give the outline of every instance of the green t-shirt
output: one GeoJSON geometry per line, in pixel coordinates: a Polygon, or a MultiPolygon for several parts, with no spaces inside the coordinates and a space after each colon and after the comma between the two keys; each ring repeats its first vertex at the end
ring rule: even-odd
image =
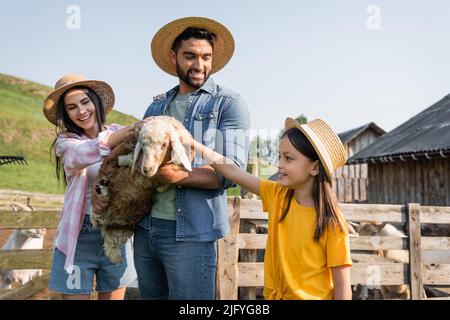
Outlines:
{"type": "MultiPolygon", "coordinates": [[[[162,192],[155,192],[153,200],[154,202],[152,206],[151,212],[151,216],[155,218],[170,220],[176,220],[176,213],[175,198],[176,188],[174,185],[170,185],[166,191],[162,192]]],[[[170,104],[165,113],[165,115],[172,116],[182,123],[184,123],[184,120],[186,113],[188,105],[188,101],[191,94],[189,93],[184,95],[177,94],[170,104]]]]}

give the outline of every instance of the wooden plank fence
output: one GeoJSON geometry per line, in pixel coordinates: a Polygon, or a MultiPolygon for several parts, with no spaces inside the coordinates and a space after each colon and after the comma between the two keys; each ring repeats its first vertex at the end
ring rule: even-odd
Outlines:
{"type": "MultiPolygon", "coordinates": [[[[421,255],[428,250],[450,250],[450,237],[420,237],[420,227],[421,223],[442,224],[450,224],[450,207],[422,207],[417,204],[394,205],[341,204],[341,206],[347,220],[357,222],[366,221],[398,223],[408,226],[409,238],[393,237],[363,237],[351,238],[352,256],[354,263],[351,273],[352,284],[373,285],[397,285],[406,284],[411,287],[411,299],[424,299],[422,285],[429,285],[448,289],[450,285],[450,261],[434,261],[421,255]],[[373,250],[407,250],[409,254],[409,263],[405,264],[388,262],[376,256],[357,252],[373,250]]],[[[264,263],[256,260],[266,245],[267,235],[257,232],[267,227],[267,215],[262,210],[261,202],[257,200],[248,200],[235,197],[228,197],[228,212],[231,229],[229,234],[218,242],[217,287],[217,299],[237,299],[239,288],[245,288],[241,298],[256,298],[256,287],[263,287],[264,263]],[[240,255],[240,250],[249,250],[250,255],[240,255]]],[[[26,299],[47,288],[52,254],[52,249],[38,249],[36,250],[24,250],[0,251],[0,269],[45,269],[43,274],[20,288],[0,291],[0,299],[26,299]]],[[[53,210],[29,212],[13,212],[0,209],[0,229],[56,228],[59,220],[59,210],[53,210]]]]}
{"type": "MultiPolygon", "coordinates": [[[[34,278],[23,286],[9,290],[4,290],[0,291],[0,300],[19,300],[27,299],[44,290],[48,287],[52,255],[52,249],[29,249],[27,250],[0,250],[0,269],[14,270],[31,269],[43,269],[43,275],[34,278]]],[[[15,212],[8,210],[0,210],[0,229],[30,229],[35,228],[56,229],[59,221],[60,210],[25,212],[21,211],[15,212]]]]}
{"type": "MultiPolygon", "coordinates": [[[[391,205],[343,204],[341,206],[347,221],[362,222],[386,222],[402,224],[408,226],[408,238],[374,236],[370,237],[364,236],[350,238],[352,254],[354,264],[351,270],[351,279],[352,285],[366,285],[370,286],[389,285],[409,285],[411,290],[411,299],[419,300],[425,298],[423,294],[423,285],[436,286],[440,288],[448,288],[450,284],[450,260],[437,262],[428,257],[422,258],[422,252],[429,250],[450,250],[450,237],[421,237],[420,230],[421,223],[440,224],[450,224],[450,207],[422,207],[418,204],[391,205]],[[373,251],[376,250],[407,250],[409,254],[409,264],[395,263],[375,255],[359,253],[361,251],[373,251]]],[[[240,232],[240,224],[247,223],[253,224],[257,228],[267,228],[267,215],[262,210],[262,206],[260,200],[249,200],[237,198],[229,198],[228,203],[231,231],[225,238],[219,241],[218,252],[217,299],[238,299],[238,288],[247,288],[262,287],[264,282],[264,264],[260,261],[249,262],[248,259],[238,260],[239,252],[243,250],[260,250],[265,249],[268,234],[258,234],[253,231],[245,233],[240,232]]],[[[255,298],[255,291],[245,293],[245,297],[255,298]]]]}

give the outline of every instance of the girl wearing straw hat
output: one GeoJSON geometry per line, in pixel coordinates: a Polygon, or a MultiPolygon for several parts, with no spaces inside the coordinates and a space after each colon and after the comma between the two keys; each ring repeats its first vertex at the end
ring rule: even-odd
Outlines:
{"type": "Polygon", "coordinates": [[[345,149],[337,136],[324,121],[317,119],[302,125],[289,117],[285,123],[285,131],[280,140],[279,153],[279,181],[275,182],[257,178],[241,169],[228,159],[195,141],[186,130],[180,127],[181,139],[192,143],[195,149],[214,169],[227,178],[253,193],[261,197],[263,208],[269,215],[268,237],[265,255],[264,274],[264,295],[266,299],[351,299],[350,272],[351,261],[348,234],[346,223],[331,189],[332,180],[331,175],[334,170],[345,164],[347,157],[345,149]]]}
{"type": "Polygon", "coordinates": [[[112,89],[105,81],[89,80],[77,75],[66,75],[57,82],[54,90],[45,98],[43,110],[45,116],[55,127],[57,135],[52,146],[55,150],[56,162],[56,172],[59,180],[63,169],[64,182],[67,186],[61,217],[55,237],[51,276],[49,288],[62,294],[63,299],[89,299],[93,286],[93,278],[96,277],[96,289],[99,299],[123,299],[126,286],[136,278],[132,259],[126,259],[126,249],[123,247],[123,258],[120,264],[113,264],[104,254],[100,230],[92,227],[90,222],[91,192],[91,185],[99,170],[102,160],[126,135],[130,127],[125,127],[114,124],[108,127],[104,126],[106,115],[112,110],[114,103],[114,94],[112,89]]]}

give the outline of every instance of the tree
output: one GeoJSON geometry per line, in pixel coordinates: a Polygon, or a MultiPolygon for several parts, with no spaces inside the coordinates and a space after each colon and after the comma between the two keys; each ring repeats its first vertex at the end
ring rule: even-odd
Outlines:
{"type": "MultiPolygon", "coordinates": [[[[263,161],[269,164],[275,164],[278,160],[278,150],[279,140],[283,133],[285,129],[281,129],[277,134],[271,134],[267,131],[265,136],[260,135],[260,134],[251,140],[249,150],[249,154],[250,158],[255,156],[259,161],[263,161]]],[[[303,113],[295,118],[300,124],[304,124],[308,122],[307,116],[303,113]]]]}

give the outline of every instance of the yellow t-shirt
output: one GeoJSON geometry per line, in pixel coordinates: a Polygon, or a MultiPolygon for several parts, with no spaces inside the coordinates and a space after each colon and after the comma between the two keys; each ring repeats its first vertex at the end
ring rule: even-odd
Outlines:
{"type": "MultiPolygon", "coordinates": [[[[264,211],[269,213],[268,224],[268,237],[265,255],[264,268],[264,299],[284,299],[288,300],[303,299],[311,300],[322,299],[333,299],[333,285],[331,267],[352,265],[348,233],[330,225],[325,231],[319,242],[315,242],[314,235],[316,227],[316,212],[314,208],[302,207],[293,197],[289,212],[282,223],[278,222],[283,211],[288,189],[276,182],[260,179],[259,184],[259,189],[264,211]]],[[[345,220],[341,212],[341,219],[345,220]]]]}

